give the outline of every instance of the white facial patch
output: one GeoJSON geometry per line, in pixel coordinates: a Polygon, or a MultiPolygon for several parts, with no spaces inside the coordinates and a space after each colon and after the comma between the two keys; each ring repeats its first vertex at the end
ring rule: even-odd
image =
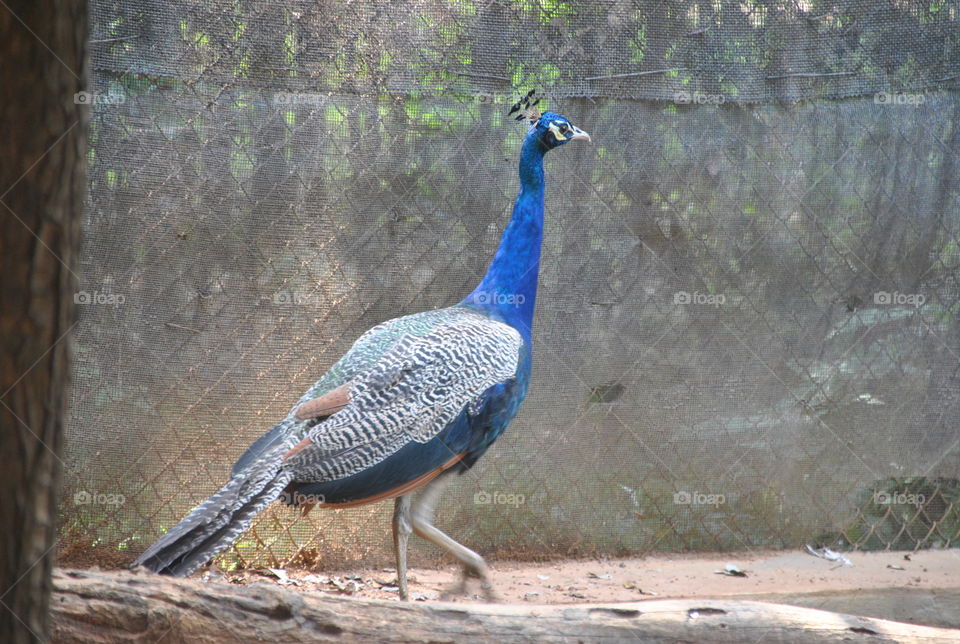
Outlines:
{"type": "Polygon", "coordinates": [[[556,124],[556,122],[551,122],[548,128],[554,135],[558,141],[565,141],[566,137],[560,132],[559,128],[556,124]]]}

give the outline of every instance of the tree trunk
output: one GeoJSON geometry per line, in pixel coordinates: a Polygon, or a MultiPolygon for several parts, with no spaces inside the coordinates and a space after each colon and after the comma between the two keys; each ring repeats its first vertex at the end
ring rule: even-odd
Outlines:
{"type": "Polygon", "coordinates": [[[81,111],[90,109],[74,103],[74,94],[83,90],[86,31],[86,6],[83,0],[19,0],[0,8],[0,85],[3,89],[0,118],[4,126],[0,142],[0,254],[3,264],[0,294],[0,452],[4,456],[0,474],[0,523],[5,531],[0,558],[0,642],[11,643],[46,640],[59,480],[69,354],[67,335],[73,324],[74,262],[85,189],[86,120],[81,111]]]}
{"type": "Polygon", "coordinates": [[[65,570],[54,573],[53,641],[82,644],[155,641],[188,642],[195,644],[256,641],[273,643],[334,641],[343,642],[537,642],[746,642],[767,641],[810,644],[821,642],[918,642],[960,642],[960,630],[926,627],[779,604],[727,599],[656,600],[606,605],[527,605],[400,602],[352,599],[290,590],[271,583],[242,586],[157,576],[151,573],[108,572],[65,570]]]}

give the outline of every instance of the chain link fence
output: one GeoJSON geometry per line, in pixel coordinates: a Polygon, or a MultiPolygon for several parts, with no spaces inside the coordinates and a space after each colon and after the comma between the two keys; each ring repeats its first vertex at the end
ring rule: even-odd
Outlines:
{"type": "MultiPolygon", "coordinates": [[[[547,222],[536,322],[534,379],[523,410],[494,448],[443,497],[437,525],[489,557],[517,559],[796,547],[807,542],[865,549],[951,547],[960,539],[960,253],[957,182],[960,57],[957,2],[587,2],[245,3],[188,0],[171,3],[92,2],[94,87],[74,100],[91,103],[90,205],[86,221],[60,547],[62,562],[122,566],[223,483],[244,447],[272,426],[365,329],[391,317],[456,303],[478,283],[507,220],[517,191],[516,164],[523,128],[505,116],[516,95],[535,85],[547,91],[549,106],[592,134],[594,145],[570,146],[548,157],[547,222]]],[[[297,565],[331,567],[390,563],[390,503],[307,514],[275,503],[220,561],[226,566],[297,565]]],[[[417,543],[413,563],[437,563],[439,553],[417,543]]]]}

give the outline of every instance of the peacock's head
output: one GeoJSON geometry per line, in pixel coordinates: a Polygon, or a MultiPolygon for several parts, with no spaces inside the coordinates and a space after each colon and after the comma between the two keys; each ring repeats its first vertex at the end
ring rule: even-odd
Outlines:
{"type": "Polygon", "coordinates": [[[561,146],[572,140],[591,140],[589,134],[573,125],[567,118],[557,113],[551,112],[540,113],[535,107],[542,99],[538,98],[534,99],[535,92],[532,90],[514,105],[509,114],[520,113],[515,120],[526,120],[531,126],[528,136],[535,136],[543,147],[548,150],[561,146]]]}
{"type": "Polygon", "coordinates": [[[532,127],[542,144],[548,149],[553,149],[574,140],[591,140],[589,134],[573,125],[567,118],[559,114],[551,112],[544,112],[532,127]]]}

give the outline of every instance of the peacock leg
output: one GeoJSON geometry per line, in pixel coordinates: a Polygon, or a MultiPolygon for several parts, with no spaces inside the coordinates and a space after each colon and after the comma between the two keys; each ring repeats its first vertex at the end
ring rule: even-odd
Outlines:
{"type": "Polygon", "coordinates": [[[412,505],[412,529],[417,535],[452,554],[463,565],[463,574],[460,584],[446,594],[466,594],[467,581],[472,577],[479,579],[487,601],[494,601],[495,597],[489,577],[488,569],[484,560],[479,554],[457,542],[434,526],[433,522],[436,505],[454,470],[449,470],[421,488],[422,490],[412,505]]]}
{"type": "Polygon", "coordinates": [[[412,531],[410,518],[411,498],[408,494],[396,498],[393,519],[393,536],[397,570],[397,576],[400,600],[409,601],[409,595],[407,581],[407,547],[409,536],[412,531]]]}

